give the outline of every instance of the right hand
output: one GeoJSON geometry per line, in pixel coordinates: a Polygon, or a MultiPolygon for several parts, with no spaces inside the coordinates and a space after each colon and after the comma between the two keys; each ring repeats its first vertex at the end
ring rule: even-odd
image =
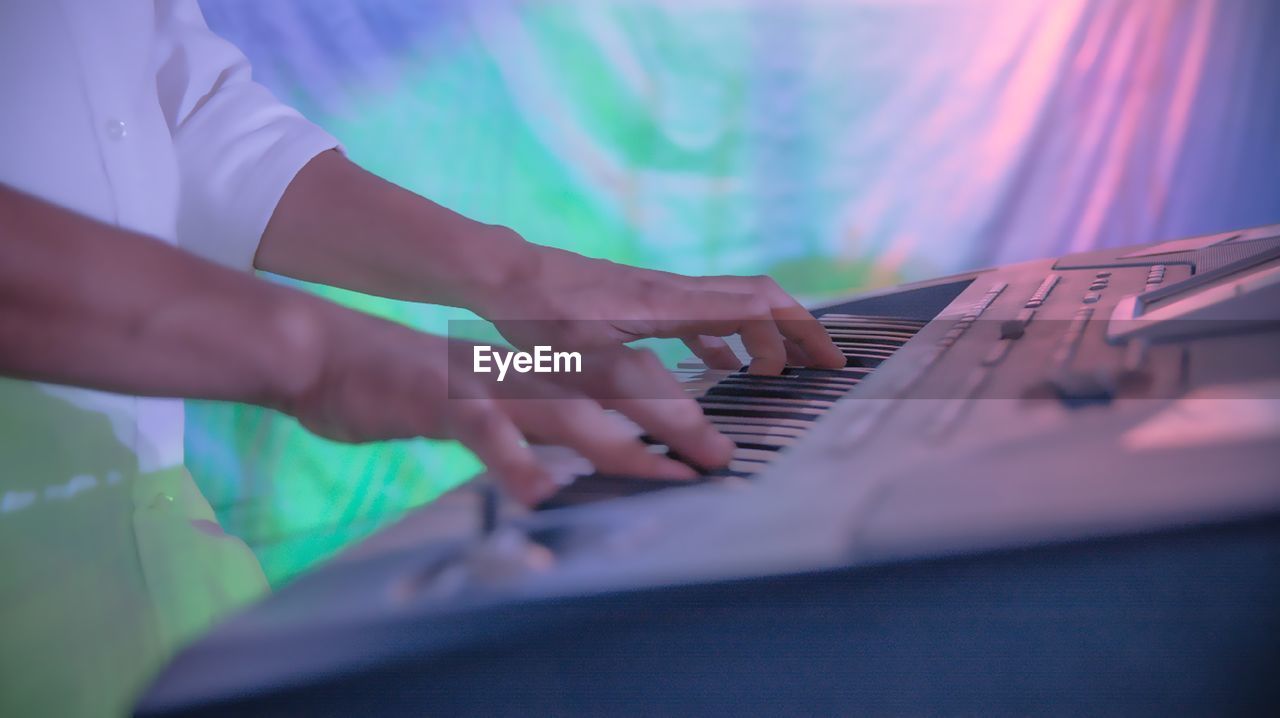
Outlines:
{"type": "Polygon", "coordinates": [[[605,411],[613,408],[692,462],[707,470],[728,464],[734,443],[717,431],[652,353],[621,347],[602,349],[583,360],[603,369],[578,375],[508,373],[504,382],[493,382],[472,373],[470,347],[328,304],[322,320],[302,314],[284,318],[287,333],[302,341],[310,366],[285,378],[286,388],[272,405],[298,418],[307,429],[337,441],[358,442],[419,437],[455,439],[470,448],[516,499],[532,505],[557,488],[525,442],[561,445],[576,450],[602,472],[668,478],[694,478],[697,472],[684,463],[650,452],[627,423],[605,411]]]}

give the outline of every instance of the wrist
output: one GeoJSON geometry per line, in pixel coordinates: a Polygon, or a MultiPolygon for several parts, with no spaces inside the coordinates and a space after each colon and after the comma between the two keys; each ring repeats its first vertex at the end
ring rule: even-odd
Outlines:
{"type": "Polygon", "coordinates": [[[298,291],[279,288],[263,313],[267,338],[265,345],[272,348],[263,355],[264,363],[261,396],[256,403],[292,414],[295,406],[322,381],[331,336],[340,317],[325,315],[342,313],[342,308],[298,291]]]}
{"type": "Polygon", "coordinates": [[[489,319],[504,311],[503,307],[527,293],[528,288],[537,286],[558,250],[529,242],[511,229],[501,226],[486,226],[471,245],[476,249],[468,262],[470,271],[463,272],[457,291],[459,298],[458,305],[489,319]]]}

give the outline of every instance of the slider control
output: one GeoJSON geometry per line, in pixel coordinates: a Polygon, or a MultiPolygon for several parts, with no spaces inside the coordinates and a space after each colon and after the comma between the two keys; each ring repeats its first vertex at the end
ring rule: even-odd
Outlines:
{"type": "Polygon", "coordinates": [[[1025,334],[1026,322],[1016,319],[1009,319],[1002,322],[1000,326],[1000,338],[1004,340],[1019,339],[1025,334]]]}
{"type": "Polygon", "coordinates": [[[1037,311],[1033,308],[1029,308],[1021,310],[1016,318],[1003,321],[1000,326],[1000,339],[1020,339],[1025,333],[1026,327],[1035,315],[1037,311]]]}
{"type": "Polygon", "coordinates": [[[1048,386],[1062,403],[1072,408],[1076,408],[1094,404],[1109,404],[1115,397],[1117,389],[1115,379],[1107,372],[1060,371],[1056,373],[1047,380],[1048,386]]]}

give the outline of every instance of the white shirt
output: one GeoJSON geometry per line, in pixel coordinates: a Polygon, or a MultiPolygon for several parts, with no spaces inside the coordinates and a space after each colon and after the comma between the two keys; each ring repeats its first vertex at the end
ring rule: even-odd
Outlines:
{"type": "MultiPolygon", "coordinates": [[[[227,266],[249,269],[263,230],[289,182],[311,158],[339,143],[251,80],[249,64],[240,51],[208,30],[195,0],[3,0],[0,13],[0,182],[93,218],[160,239],[227,266]]],[[[46,387],[48,393],[108,416],[118,439],[134,448],[143,472],[182,463],[182,401],[128,397],[63,387],[46,387]]]]}

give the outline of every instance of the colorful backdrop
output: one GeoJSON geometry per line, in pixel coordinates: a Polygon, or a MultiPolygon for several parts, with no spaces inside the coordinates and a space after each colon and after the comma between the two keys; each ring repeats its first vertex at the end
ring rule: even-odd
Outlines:
{"type": "MultiPolygon", "coordinates": [[[[259,80],[341,139],[349,156],[369,169],[466,214],[513,227],[530,239],[624,262],[690,273],[770,273],[798,295],[815,296],[1034,257],[1280,220],[1280,4],[1266,0],[563,0],[201,0],[209,25],[245,50],[259,80]]],[[[188,464],[228,529],[248,540],[277,584],[476,471],[474,457],[451,443],[420,441],[353,447],[312,438],[289,419],[254,407],[195,402],[188,405],[188,464]]],[[[437,333],[464,313],[311,288],[324,296],[437,333]]]]}

